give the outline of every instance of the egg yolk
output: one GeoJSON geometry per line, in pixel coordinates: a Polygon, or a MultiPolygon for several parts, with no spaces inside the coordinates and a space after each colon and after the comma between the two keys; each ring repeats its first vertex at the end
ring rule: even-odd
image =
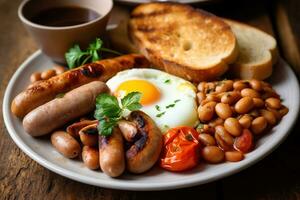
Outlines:
{"type": "Polygon", "coordinates": [[[119,97],[122,97],[132,92],[139,92],[142,94],[140,103],[143,105],[148,105],[153,103],[157,101],[160,97],[160,93],[158,89],[151,83],[145,80],[129,80],[122,82],[118,87],[115,92],[115,95],[119,97]]]}

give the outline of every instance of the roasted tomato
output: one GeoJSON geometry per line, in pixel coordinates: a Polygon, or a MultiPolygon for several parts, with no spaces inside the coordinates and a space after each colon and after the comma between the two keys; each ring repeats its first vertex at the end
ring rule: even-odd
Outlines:
{"type": "Polygon", "coordinates": [[[235,139],[234,146],[235,149],[244,153],[248,153],[252,149],[253,145],[253,138],[252,134],[248,129],[244,129],[241,135],[235,139]]]}
{"type": "Polygon", "coordinates": [[[161,157],[160,164],[161,167],[170,171],[182,171],[187,170],[194,167],[198,164],[200,156],[200,144],[197,139],[199,134],[195,129],[188,127],[178,127],[169,130],[164,136],[164,144],[161,157]]]}

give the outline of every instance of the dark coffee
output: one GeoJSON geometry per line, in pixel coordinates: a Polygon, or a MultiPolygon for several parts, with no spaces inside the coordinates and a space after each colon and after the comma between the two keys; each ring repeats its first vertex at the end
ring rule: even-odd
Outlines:
{"type": "Polygon", "coordinates": [[[30,19],[33,22],[41,25],[57,27],[67,26],[71,26],[85,23],[94,20],[99,17],[100,17],[100,14],[93,10],[85,8],[79,7],[75,7],[68,6],[70,7],[61,7],[53,8],[42,11],[38,13],[30,19]]]}

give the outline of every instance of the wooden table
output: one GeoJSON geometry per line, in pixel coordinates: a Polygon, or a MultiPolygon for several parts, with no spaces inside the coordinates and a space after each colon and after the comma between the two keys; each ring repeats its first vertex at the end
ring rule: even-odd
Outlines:
{"type": "MultiPolygon", "coordinates": [[[[170,191],[144,192],[121,191],[101,188],[87,185],[67,179],[44,168],[29,158],[17,147],[9,136],[2,119],[1,118],[0,143],[0,199],[125,199],[180,199],[193,197],[195,199],[300,199],[300,148],[299,119],[297,125],[284,143],[270,155],[260,162],[249,168],[239,173],[218,181],[195,187],[170,191]]],[[[299,52],[300,44],[299,38],[300,34],[300,27],[299,23],[300,17],[300,2],[296,0],[280,1],[248,1],[244,4],[239,1],[214,5],[196,5],[223,17],[240,20],[260,28],[273,35],[277,38],[281,54],[295,69],[300,75],[300,56],[299,52]]],[[[21,63],[31,54],[36,51],[37,47],[22,25],[17,16],[17,10],[20,0],[0,0],[0,82],[1,106],[5,89],[10,78],[21,63]]]]}

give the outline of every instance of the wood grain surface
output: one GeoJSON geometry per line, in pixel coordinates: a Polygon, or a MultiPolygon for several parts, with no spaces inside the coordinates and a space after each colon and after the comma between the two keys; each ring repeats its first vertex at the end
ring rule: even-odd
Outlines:
{"type": "MultiPolygon", "coordinates": [[[[195,187],[177,190],[153,192],[137,192],[106,189],[92,186],[73,181],[58,175],[44,168],[25,155],[14,143],[8,134],[1,114],[0,128],[0,199],[103,199],[107,200],[114,199],[183,199],[187,198],[198,199],[300,199],[300,164],[299,160],[300,150],[299,145],[300,137],[298,131],[299,123],[284,143],[270,155],[257,164],[239,173],[215,182],[195,187]]],[[[243,21],[260,28],[271,34],[279,35],[281,51],[291,65],[299,65],[299,50],[286,50],[293,42],[284,41],[285,31],[278,32],[279,27],[292,16],[297,18],[284,25],[286,30],[290,28],[290,34],[295,40],[293,48],[299,48],[299,38],[300,32],[299,25],[295,24],[300,20],[299,12],[293,7],[294,15],[287,15],[285,20],[277,18],[278,14],[276,8],[277,4],[269,1],[250,1],[246,3],[237,1],[215,5],[205,5],[203,8],[213,12],[220,16],[243,21]]],[[[0,90],[1,106],[5,89],[10,78],[21,63],[38,48],[23,27],[17,16],[17,8],[21,1],[0,0],[0,90]]],[[[300,4],[293,4],[291,0],[285,5],[283,0],[280,10],[286,12],[288,6],[299,6],[300,4]]]]}

